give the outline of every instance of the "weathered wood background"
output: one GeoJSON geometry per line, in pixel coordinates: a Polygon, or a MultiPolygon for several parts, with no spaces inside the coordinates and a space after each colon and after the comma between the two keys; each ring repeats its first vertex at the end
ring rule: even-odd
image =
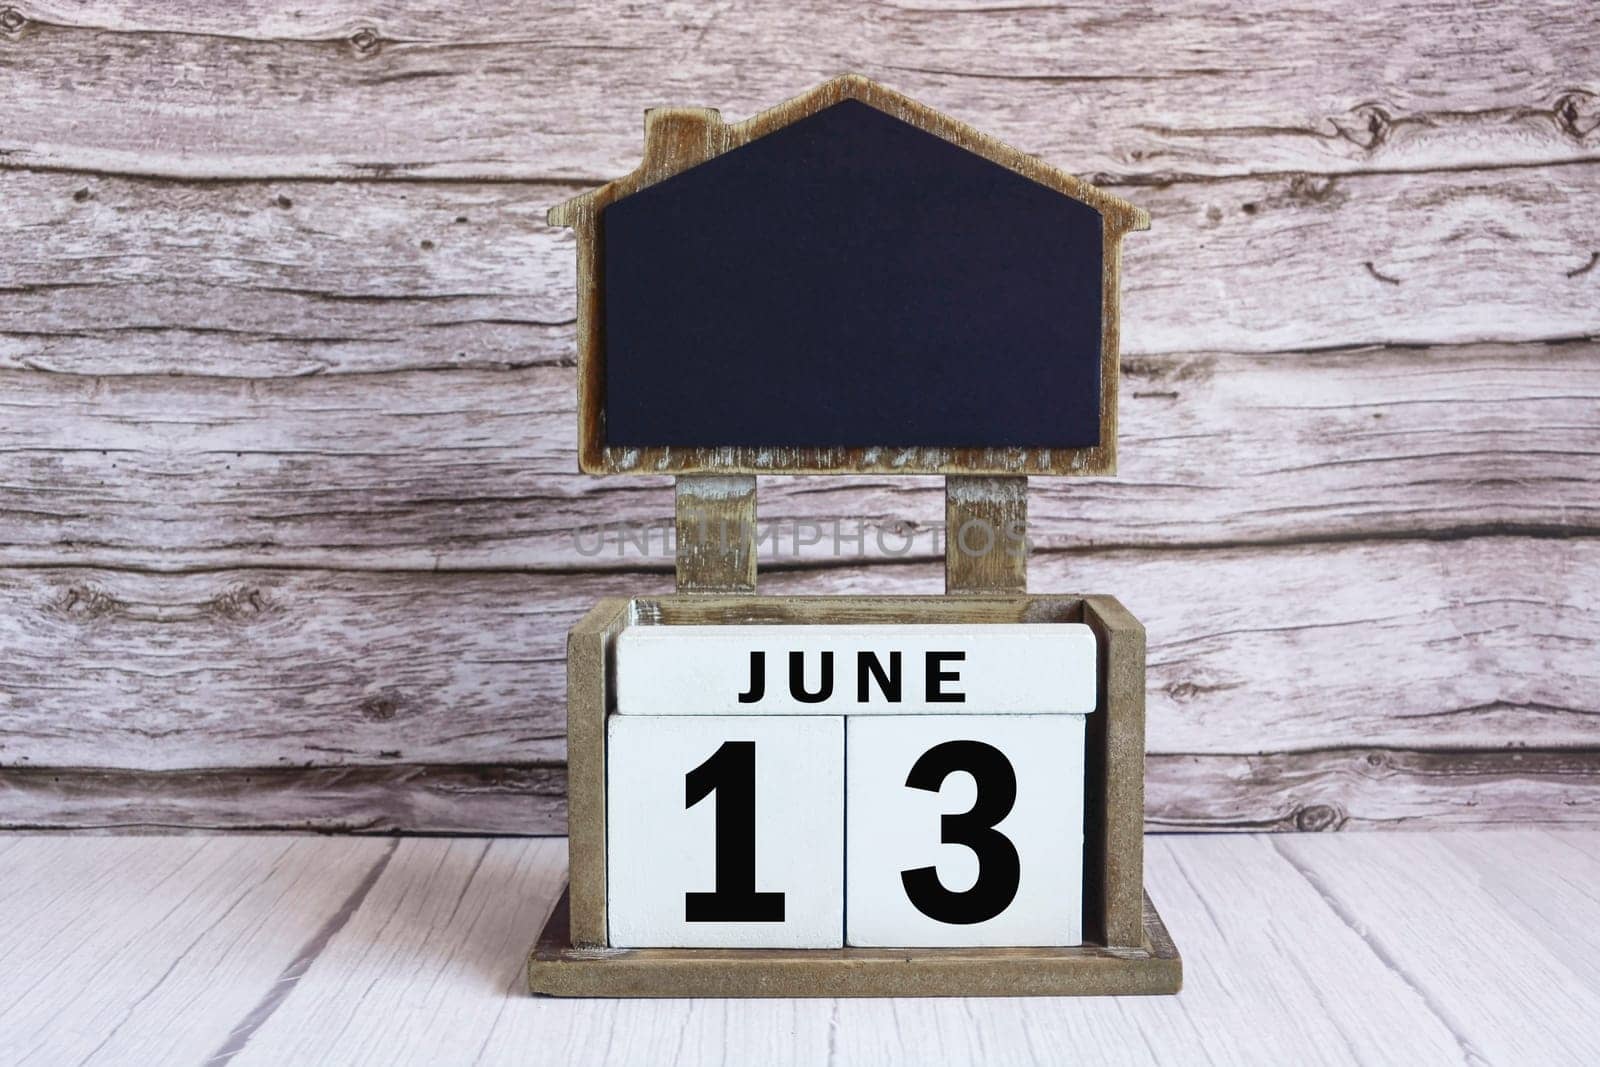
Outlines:
{"type": "MultiPolygon", "coordinates": [[[[0,0],[0,825],[43,827],[272,827],[549,832],[563,827],[563,632],[598,596],[668,590],[670,562],[575,544],[575,526],[671,520],[666,479],[589,480],[574,473],[573,242],[542,222],[547,206],[634,166],[646,106],[706,103],[739,118],[846,69],[875,77],[1146,206],[1155,227],[1127,241],[1121,477],[1034,482],[1035,590],[1114,592],[1150,627],[1149,823],[1155,828],[1324,828],[1524,822],[1600,824],[1600,10],[1586,0],[1515,6],[1488,0],[1290,8],[1263,0],[1195,0],[1126,12],[1094,2],[862,4],[849,0],[724,5],[387,1],[185,5],[158,0],[0,0]]],[[[937,481],[765,479],[763,518],[844,518],[923,532],[943,514],[937,481]]],[[[827,539],[764,570],[771,591],[937,591],[942,567],[930,539],[888,560],[868,535],[866,558],[833,556],[827,539]]]]}

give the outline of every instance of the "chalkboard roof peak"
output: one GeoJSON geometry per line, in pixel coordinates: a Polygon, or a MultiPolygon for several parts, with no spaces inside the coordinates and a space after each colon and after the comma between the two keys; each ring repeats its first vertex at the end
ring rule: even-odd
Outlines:
{"type": "Polygon", "coordinates": [[[858,101],[1098,210],[1114,234],[1147,229],[1150,219],[1144,210],[1083,180],[860,74],[843,74],[739,123],[725,123],[717,109],[694,107],[659,107],[646,110],[645,156],[633,172],[552,207],[547,218],[551,225],[586,228],[606,205],[850,99],[858,101]]]}

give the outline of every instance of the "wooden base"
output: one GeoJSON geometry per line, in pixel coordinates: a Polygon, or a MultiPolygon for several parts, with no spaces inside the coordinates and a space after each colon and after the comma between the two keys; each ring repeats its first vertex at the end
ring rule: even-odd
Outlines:
{"type": "Polygon", "coordinates": [[[627,997],[631,998],[1156,995],[1177,993],[1181,987],[1182,961],[1148,895],[1144,899],[1144,943],[1140,949],[1111,949],[1090,945],[1069,948],[833,949],[637,949],[575,948],[570,945],[568,895],[564,891],[529,961],[529,984],[535,994],[568,997],[627,997]]]}

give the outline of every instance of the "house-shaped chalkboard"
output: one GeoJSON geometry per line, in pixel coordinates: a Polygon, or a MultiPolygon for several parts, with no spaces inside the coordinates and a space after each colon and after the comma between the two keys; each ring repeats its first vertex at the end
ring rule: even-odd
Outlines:
{"type": "Polygon", "coordinates": [[[645,159],[634,172],[554,208],[550,221],[575,228],[579,240],[579,467],[589,473],[707,473],[1105,474],[1115,472],[1120,238],[1148,224],[1142,210],[862,77],[844,76],[738,125],[723,123],[715,110],[675,108],[647,112],[645,159]]]}

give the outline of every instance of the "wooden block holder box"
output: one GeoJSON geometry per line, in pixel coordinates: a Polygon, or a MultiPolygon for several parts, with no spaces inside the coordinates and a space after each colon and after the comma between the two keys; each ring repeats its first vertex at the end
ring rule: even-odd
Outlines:
{"type": "MultiPolygon", "coordinates": [[[[1025,552],[963,552],[955,533],[976,520],[994,529],[1026,529],[1027,474],[1113,474],[1115,462],[1119,243],[1124,232],[1148,225],[1140,210],[864,78],[846,75],[740,124],[725,125],[714,110],[675,108],[648,112],[646,159],[635,172],[553,209],[551,220],[577,230],[579,271],[579,464],[586,473],[674,473],[676,481],[677,594],[602,600],[570,631],[568,642],[569,884],[529,960],[532,991],[557,996],[711,997],[1063,995],[1176,993],[1181,983],[1180,957],[1142,886],[1145,637],[1142,625],[1112,596],[1027,595],[1025,552]],[[812,626],[855,624],[1085,624],[1095,635],[1098,655],[1095,708],[1085,719],[1082,943],[1071,947],[937,948],[612,948],[607,941],[607,717],[616,711],[614,644],[629,627],[776,624],[812,626]],[[715,425],[693,442],[610,438],[611,408],[628,391],[608,392],[608,322],[627,329],[627,310],[605,305],[639,299],[626,288],[627,271],[606,270],[605,254],[638,247],[622,239],[608,247],[602,223],[604,208],[633,194],[848,101],[860,106],[841,121],[882,123],[883,115],[1033,182],[1095,212],[1088,342],[1071,359],[1092,361],[1086,435],[1048,447],[1006,439],[908,447],[902,438],[873,448],[831,439],[762,445],[733,428],[720,446],[715,425]],[[942,596],[756,596],[756,473],[942,474],[946,477],[946,594],[942,596]]],[[[667,351],[693,374],[717,363],[667,351]]],[[[673,240],[694,246],[699,231],[726,232],[696,224],[673,240]]],[[[713,262],[721,250],[691,247],[690,254],[713,262]]],[[[1009,411],[1009,401],[993,395],[984,403],[1009,411]]],[[[644,413],[638,427],[667,425],[644,413]]],[[[928,173],[925,159],[907,173],[928,173]]],[[[661,278],[676,273],[648,263],[661,278]]],[[[684,315],[715,313],[690,306],[684,315]]]]}
{"type": "Polygon", "coordinates": [[[1142,887],[1144,630],[1114,598],[1097,596],[775,597],[682,594],[601,601],[570,633],[568,648],[569,842],[570,888],[550,918],[530,963],[530,982],[534,992],[566,996],[912,996],[1154,994],[1177,992],[1182,979],[1179,955],[1142,887]],[[1068,948],[826,949],[609,949],[606,944],[605,723],[610,695],[606,671],[608,644],[627,626],[693,623],[950,623],[1085,622],[1094,629],[1100,646],[1098,707],[1087,719],[1085,834],[1084,946],[1068,948]]]}

